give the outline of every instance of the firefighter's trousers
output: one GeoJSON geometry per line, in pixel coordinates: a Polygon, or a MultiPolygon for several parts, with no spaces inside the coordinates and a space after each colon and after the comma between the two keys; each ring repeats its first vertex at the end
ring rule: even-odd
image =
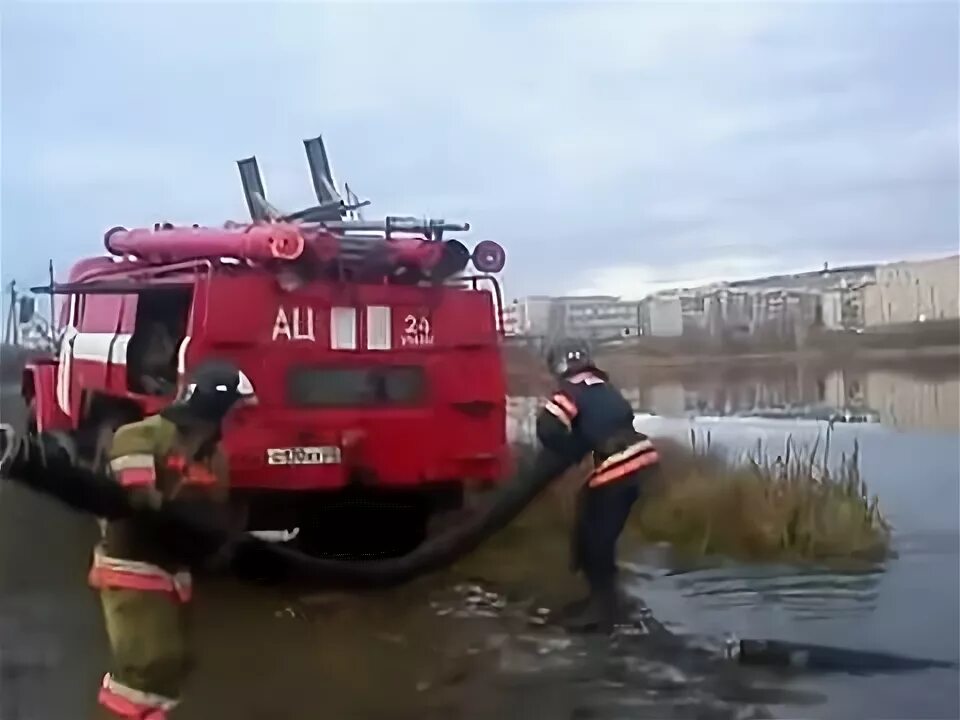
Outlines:
{"type": "Polygon", "coordinates": [[[98,718],[136,718],[140,720],[165,720],[167,714],[178,702],[192,663],[189,641],[189,605],[171,593],[120,588],[101,588],[100,596],[111,653],[111,667],[100,691],[98,718]]]}
{"type": "Polygon", "coordinates": [[[639,470],[597,487],[584,487],[580,492],[573,542],[573,566],[583,572],[593,595],[612,591],[617,578],[616,550],[618,541],[640,492],[639,470]]]}

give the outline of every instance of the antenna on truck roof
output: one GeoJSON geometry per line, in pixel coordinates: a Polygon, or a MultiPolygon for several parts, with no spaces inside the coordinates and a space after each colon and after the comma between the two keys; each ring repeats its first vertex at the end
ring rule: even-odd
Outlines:
{"type": "Polygon", "coordinates": [[[348,183],[344,182],[344,186],[348,205],[358,208],[350,211],[350,219],[354,220],[363,221],[364,219],[363,215],[359,208],[364,206],[360,201],[355,192],[353,192],[348,183]]]}

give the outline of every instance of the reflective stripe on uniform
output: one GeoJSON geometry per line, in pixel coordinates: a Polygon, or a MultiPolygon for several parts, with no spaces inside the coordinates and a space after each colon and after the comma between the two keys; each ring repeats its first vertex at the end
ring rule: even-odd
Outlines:
{"type": "Polygon", "coordinates": [[[655,464],[659,462],[659,456],[652,442],[648,439],[644,439],[629,446],[625,449],[606,458],[594,471],[588,481],[588,487],[595,487],[620,478],[630,473],[655,464]]]}
{"type": "Polygon", "coordinates": [[[548,412],[562,422],[567,429],[572,429],[572,424],[571,419],[564,409],[552,401],[547,401],[544,408],[548,412]]]}
{"type": "Polygon", "coordinates": [[[135,720],[166,720],[168,711],[173,709],[179,704],[178,700],[151,693],[145,693],[117,682],[109,673],[104,676],[98,697],[98,701],[101,705],[120,717],[135,720]]]}
{"type": "Polygon", "coordinates": [[[165,592],[174,594],[181,602],[188,602],[192,596],[192,575],[186,571],[181,571],[174,574],[169,573],[159,566],[149,563],[106,556],[97,550],[94,554],[93,564],[88,578],[91,586],[95,588],[118,588],[138,590],[149,592],[165,592]]]}
{"type": "Polygon", "coordinates": [[[562,393],[558,392],[553,395],[551,399],[554,403],[562,408],[567,414],[571,420],[577,416],[578,412],[578,408],[571,399],[562,393]]]}
{"type": "Polygon", "coordinates": [[[138,453],[121,456],[110,461],[110,468],[122,486],[129,487],[135,487],[153,485],[156,480],[154,457],[149,454],[138,453]]]}
{"type": "Polygon", "coordinates": [[[571,399],[561,392],[556,392],[545,404],[544,409],[561,421],[568,430],[572,428],[572,422],[578,413],[578,409],[571,399]]]}

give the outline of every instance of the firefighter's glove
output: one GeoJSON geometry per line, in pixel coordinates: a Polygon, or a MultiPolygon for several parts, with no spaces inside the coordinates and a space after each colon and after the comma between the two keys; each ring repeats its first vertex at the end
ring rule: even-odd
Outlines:
{"type": "Polygon", "coordinates": [[[0,427],[0,475],[9,476],[33,476],[51,468],[72,467],[76,462],[76,449],[68,434],[53,431],[40,433],[33,436],[16,432],[11,424],[2,423],[0,427]]]}

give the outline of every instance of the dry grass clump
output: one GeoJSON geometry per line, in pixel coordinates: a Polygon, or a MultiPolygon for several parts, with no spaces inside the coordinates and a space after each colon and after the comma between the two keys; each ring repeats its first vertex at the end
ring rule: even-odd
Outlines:
{"type": "MultiPolygon", "coordinates": [[[[688,444],[664,438],[653,438],[661,456],[661,468],[648,482],[644,499],[636,506],[623,540],[627,544],[662,542],[669,543],[679,564],[720,556],[741,562],[811,563],[857,567],[884,559],[889,554],[890,528],[860,477],[858,448],[840,457],[837,469],[830,468],[830,433],[805,447],[788,438],[782,456],[772,455],[761,445],[741,455],[729,455],[711,444],[709,435],[699,438],[693,433],[688,444]]],[[[459,573],[534,587],[539,592],[567,592],[570,531],[574,521],[576,495],[592,468],[589,460],[560,477],[513,522],[456,565],[459,573]]],[[[533,446],[518,446],[513,449],[520,455],[537,452],[533,446]]]]}
{"type": "Polygon", "coordinates": [[[645,502],[634,515],[633,530],[644,542],[669,542],[677,552],[687,556],[723,555],[742,560],[781,561],[881,560],[890,551],[890,526],[879,511],[877,497],[871,497],[860,473],[859,445],[855,444],[851,454],[842,453],[838,467],[830,467],[831,430],[808,445],[798,445],[788,436],[783,453],[775,456],[759,444],[752,450],[732,458],[711,446],[709,433],[701,442],[691,430],[690,447],[661,438],[657,443],[662,457],[662,467],[645,502]]]}

